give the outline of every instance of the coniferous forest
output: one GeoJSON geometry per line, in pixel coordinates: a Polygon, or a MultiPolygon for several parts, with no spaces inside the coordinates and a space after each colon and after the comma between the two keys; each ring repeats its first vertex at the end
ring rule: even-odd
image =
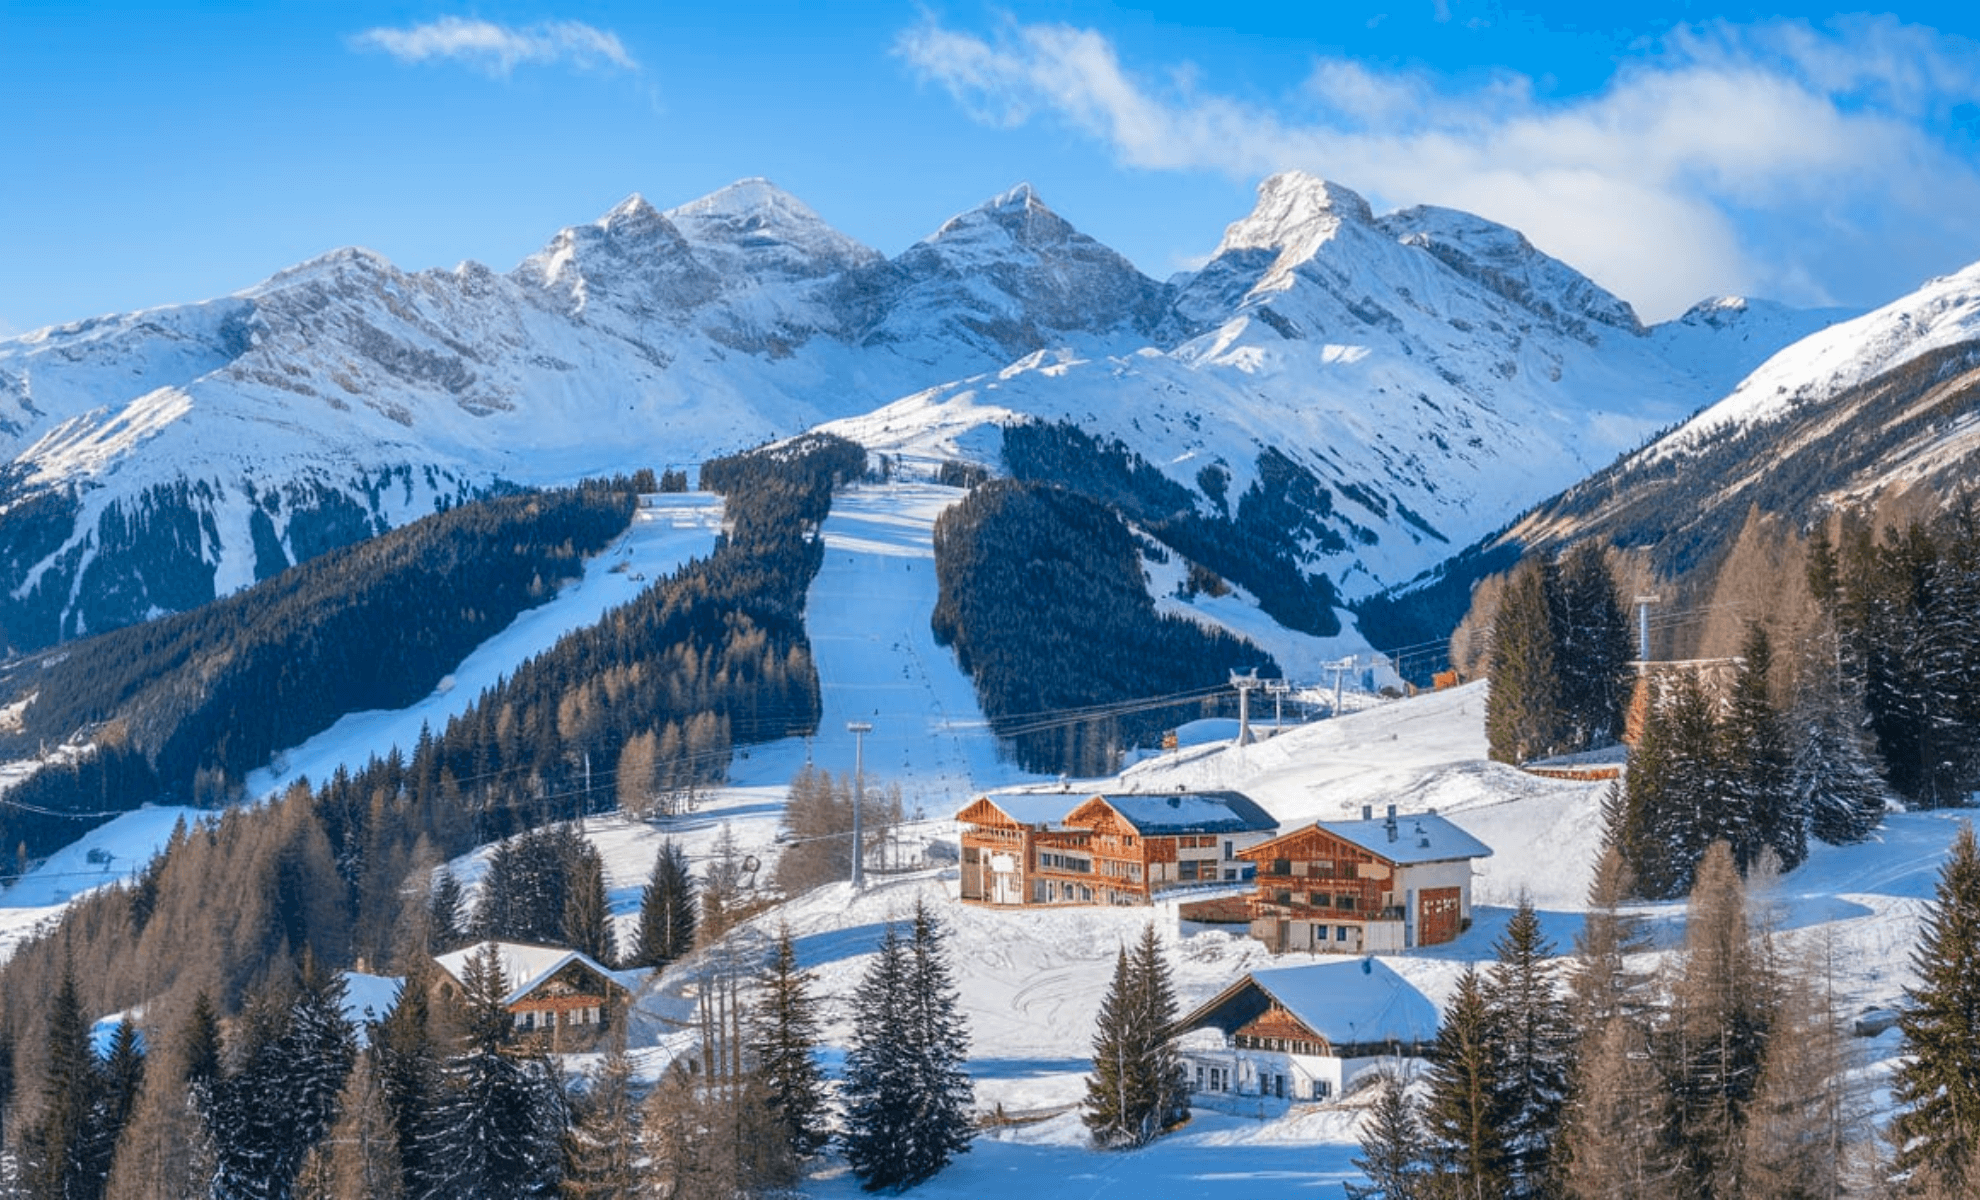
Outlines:
{"type": "Polygon", "coordinates": [[[1204,695],[1225,686],[1232,670],[1278,674],[1269,654],[1228,634],[1156,612],[1142,576],[1142,544],[1110,508],[1055,485],[993,480],[978,487],[937,519],[934,542],[940,592],[932,620],[938,641],[953,647],[994,727],[1027,769],[1090,776],[1112,771],[1126,748],[1158,745],[1162,731],[1204,713],[1189,706],[1142,707],[1133,702],[1185,693],[1204,695]]]}
{"type": "Polygon", "coordinates": [[[30,696],[14,745],[29,748],[87,735],[99,748],[79,761],[45,770],[13,793],[18,804],[0,813],[0,845],[31,859],[70,841],[106,815],[150,802],[217,804],[231,798],[244,774],[265,764],[270,755],[326,729],[345,712],[404,706],[429,692],[471,649],[579,573],[583,560],[625,529],[634,511],[633,482],[621,480],[469,503],[304,563],[237,595],[187,612],[80,641],[16,665],[10,683],[30,696]]]}
{"type": "MultiPolygon", "coordinates": [[[[864,452],[836,438],[709,463],[704,481],[725,491],[729,524],[715,551],[520,668],[447,727],[358,771],[183,829],[136,880],[79,899],[50,930],[21,946],[0,973],[0,1037],[15,1088],[0,1100],[17,1181],[33,1195],[541,1195],[564,1170],[560,1145],[573,1116],[541,1063],[515,1048],[491,982],[446,1002],[428,995],[425,954],[472,936],[557,936],[581,942],[609,963],[619,948],[597,936],[601,885],[593,862],[551,830],[512,838],[499,848],[480,910],[463,914],[447,875],[424,887],[436,864],[475,845],[613,802],[627,785],[608,768],[588,776],[584,763],[614,764],[628,740],[654,732],[678,771],[718,780],[733,744],[801,734],[817,720],[817,689],[801,625],[804,591],[820,557],[817,533],[835,486],[861,473],[864,452]],[[119,1011],[141,1002],[156,1039],[143,1058],[150,1087],[115,1079],[74,1034],[82,1013],[119,1011]],[[414,977],[361,1053],[337,1007],[335,971],[360,961],[414,977]],[[477,1160],[465,1147],[500,1142],[516,1161],[477,1160]],[[379,1181],[375,1188],[329,1189],[352,1172],[379,1181]],[[348,1122],[352,1137],[324,1136],[348,1122]]],[[[937,935],[917,933],[916,953],[934,963],[937,935]]],[[[645,786],[668,787],[664,755],[645,786]]],[[[657,1139],[674,1117],[653,1119],[657,1139]]]]}

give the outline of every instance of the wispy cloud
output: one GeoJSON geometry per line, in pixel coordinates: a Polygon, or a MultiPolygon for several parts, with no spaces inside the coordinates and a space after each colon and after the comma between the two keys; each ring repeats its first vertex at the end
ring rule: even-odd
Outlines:
{"type": "Polygon", "coordinates": [[[1933,133],[1934,123],[1980,97],[1980,47],[1888,18],[1857,18],[1820,27],[1801,22],[1686,27],[1617,72],[1599,92],[1569,99],[1545,99],[1533,79],[1511,72],[1460,87],[1428,71],[1378,69],[1346,59],[1320,59],[1298,93],[1270,106],[1206,91],[1199,73],[1170,65],[1138,72],[1096,31],[1055,24],[1005,24],[991,33],[963,32],[932,20],[899,36],[895,50],[924,81],[941,86],[978,121],[1010,127],[1045,118],[1061,121],[1106,145],[1121,164],[1147,170],[1212,170],[1243,178],[1297,166],[1324,175],[1390,204],[1436,203],[1467,209],[1520,228],[1542,246],[1632,300],[1649,316],[1667,316],[1713,290],[1738,290],[1812,303],[1890,295],[1927,273],[1980,257],[1980,172],[1933,133]]]}
{"type": "Polygon", "coordinates": [[[358,49],[383,52],[402,62],[456,61],[502,78],[521,65],[564,64],[583,70],[602,69],[636,72],[641,68],[616,34],[576,21],[548,21],[520,27],[457,17],[449,17],[404,28],[374,28],[355,35],[350,42],[358,49]]]}

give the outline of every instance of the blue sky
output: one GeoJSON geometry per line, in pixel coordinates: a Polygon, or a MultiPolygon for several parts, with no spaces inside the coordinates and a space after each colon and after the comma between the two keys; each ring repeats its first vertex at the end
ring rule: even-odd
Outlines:
{"type": "Polygon", "coordinates": [[[7,116],[0,194],[0,332],[238,291],[285,266],[345,244],[369,246],[406,268],[447,267],[472,257],[505,271],[564,226],[592,220],[635,190],[667,208],[745,176],[766,175],[875,249],[896,254],[952,216],[1026,179],[1063,215],[1160,278],[1201,259],[1270,171],[1300,167],[1362,191],[1379,209],[1438,202],[1505,221],[1658,319],[1716,292],[1870,306],[1980,256],[1980,19],[1952,12],[1795,16],[1735,5],[1509,5],[1488,0],[1341,0],[1292,6],[870,3],[340,3],[135,5],[7,0],[0,7],[0,101],[7,116]]]}

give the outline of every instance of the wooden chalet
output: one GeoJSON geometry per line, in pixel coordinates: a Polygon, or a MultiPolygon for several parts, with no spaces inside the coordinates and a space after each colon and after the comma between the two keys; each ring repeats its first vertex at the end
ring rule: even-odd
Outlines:
{"type": "Polygon", "coordinates": [[[1435,1039],[1440,1017],[1436,1006],[1392,969],[1373,958],[1251,972],[1175,1025],[1177,1047],[1196,1105],[1257,1116],[1275,1115],[1294,1103],[1324,1101],[1341,1095],[1357,1073],[1384,1058],[1423,1055],[1435,1039]]]}
{"type": "Polygon", "coordinates": [[[1250,900],[1250,933],[1275,953],[1293,951],[1352,954],[1389,953],[1452,941],[1470,924],[1472,861],[1493,852],[1455,824],[1433,812],[1399,817],[1392,805],[1385,820],[1375,820],[1366,806],[1361,821],[1320,822],[1242,851],[1240,856],[1254,863],[1256,888],[1250,900]]]}
{"type": "Polygon", "coordinates": [[[578,950],[492,940],[435,957],[444,974],[441,985],[457,992],[465,987],[472,959],[492,948],[501,974],[505,1008],[511,1013],[516,1029],[567,1049],[590,1044],[609,1023],[622,1015],[631,992],[606,968],[578,950]]]}
{"type": "Polygon", "coordinates": [[[980,797],[961,811],[961,893],[963,900],[994,905],[1145,904],[1162,889],[1189,884],[1246,881],[1254,868],[1242,853],[1276,832],[1277,822],[1253,801],[1237,792],[1220,791],[1145,795],[1000,794],[980,797]]]}

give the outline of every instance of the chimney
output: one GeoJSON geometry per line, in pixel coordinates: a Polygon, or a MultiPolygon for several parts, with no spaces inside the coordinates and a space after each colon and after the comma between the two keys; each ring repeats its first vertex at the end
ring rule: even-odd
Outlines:
{"type": "Polygon", "coordinates": [[[1397,840],[1398,834],[1396,806],[1390,803],[1387,807],[1385,826],[1388,841],[1392,843],[1397,840]]]}
{"type": "Polygon", "coordinates": [[[1372,805],[1362,805],[1362,813],[1361,818],[1364,822],[1372,820],[1372,805]]]}

